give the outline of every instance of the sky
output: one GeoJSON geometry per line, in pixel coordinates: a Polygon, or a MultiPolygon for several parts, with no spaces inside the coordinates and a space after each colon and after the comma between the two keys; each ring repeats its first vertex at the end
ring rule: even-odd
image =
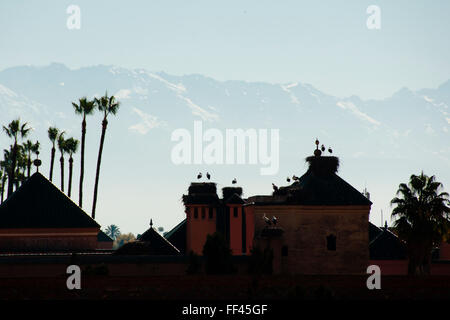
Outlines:
{"type": "Polygon", "coordinates": [[[448,79],[450,67],[450,22],[448,18],[450,1],[367,1],[359,0],[339,1],[165,1],[45,1],[0,1],[0,70],[17,65],[46,65],[52,62],[61,62],[72,68],[100,64],[110,64],[130,68],[143,68],[178,75],[198,73],[220,80],[241,80],[283,83],[298,81],[309,83],[323,91],[341,97],[356,95],[366,99],[388,97],[404,86],[411,89],[434,88],[448,79]],[[66,21],[70,15],[66,11],[71,4],[80,7],[81,29],[68,30],[66,21]],[[371,4],[380,7],[380,29],[368,29],[366,23],[370,15],[366,11],[371,4]]]}
{"type": "MultiPolygon", "coordinates": [[[[79,0],[61,1],[24,1],[1,0],[0,5],[0,70],[22,65],[47,65],[56,61],[74,69],[99,64],[166,72],[171,75],[200,74],[219,80],[243,80],[276,83],[306,82],[325,93],[339,97],[358,96],[364,99],[384,99],[404,87],[414,90],[425,88],[435,88],[450,78],[450,40],[449,1],[369,1],[361,0],[335,1],[252,1],[196,1],[167,0],[163,1],[83,1],[79,0]],[[80,29],[73,30],[67,29],[67,9],[71,4],[80,7],[81,19],[80,29]],[[370,15],[366,11],[371,4],[380,7],[381,29],[368,29],[366,22],[370,15]]],[[[167,194],[165,201],[172,201],[173,194],[167,194]]],[[[146,197],[146,189],[135,197],[146,197]]],[[[103,187],[114,189],[112,184],[103,187]]]]}

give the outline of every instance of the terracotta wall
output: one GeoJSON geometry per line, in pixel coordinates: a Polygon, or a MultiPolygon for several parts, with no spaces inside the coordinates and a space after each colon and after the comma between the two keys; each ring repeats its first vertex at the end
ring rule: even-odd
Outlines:
{"type": "Polygon", "coordinates": [[[213,208],[213,216],[211,219],[209,216],[209,207],[206,205],[190,205],[186,207],[187,221],[187,243],[186,241],[187,253],[191,250],[200,255],[202,254],[203,248],[206,238],[208,234],[213,234],[216,230],[216,215],[217,213],[215,208],[213,208]],[[194,216],[195,208],[197,208],[197,217],[194,216]],[[202,209],[205,213],[205,217],[202,216],[202,209]]]}
{"type": "Polygon", "coordinates": [[[278,219],[278,226],[285,231],[282,237],[282,246],[287,246],[287,257],[274,256],[274,259],[281,259],[281,265],[282,273],[297,274],[358,274],[365,273],[369,261],[368,238],[368,219],[370,207],[366,206],[284,206],[253,206],[255,223],[255,233],[257,237],[261,230],[267,226],[263,219],[264,213],[269,218],[275,215],[278,219]],[[336,236],[336,251],[328,251],[327,246],[327,237],[330,233],[336,236]]]}

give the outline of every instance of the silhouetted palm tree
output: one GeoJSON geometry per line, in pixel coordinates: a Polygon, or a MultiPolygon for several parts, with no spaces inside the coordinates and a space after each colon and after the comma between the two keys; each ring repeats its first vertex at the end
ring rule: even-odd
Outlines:
{"type": "Polygon", "coordinates": [[[113,224],[109,226],[105,229],[105,233],[112,239],[115,240],[121,233],[119,227],[117,227],[117,226],[113,224]]]}
{"type": "Polygon", "coordinates": [[[67,150],[66,141],[64,138],[64,136],[65,132],[61,132],[58,136],[57,145],[58,143],[58,148],[60,152],[61,156],[60,158],[61,176],[61,191],[64,192],[64,154],[65,154],[67,150]]]}
{"type": "Polygon", "coordinates": [[[0,203],[2,203],[4,199],[4,190],[5,184],[7,180],[7,175],[3,167],[0,162],[0,201],[1,201],[0,203]]]}
{"type": "Polygon", "coordinates": [[[431,254],[433,247],[441,243],[443,237],[447,234],[449,227],[449,219],[450,209],[449,194],[441,191],[443,187],[442,183],[436,181],[435,176],[428,177],[422,172],[420,176],[412,175],[408,184],[403,183],[399,185],[396,198],[392,199],[391,204],[396,206],[392,212],[392,216],[398,219],[394,222],[394,226],[400,238],[406,241],[409,261],[408,268],[408,274],[430,274],[431,254]]]}
{"type": "Polygon", "coordinates": [[[103,112],[104,116],[102,122],[102,132],[100,142],[97,164],[95,181],[94,192],[93,204],[92,211],[92,218],[95,219],[95,214],[97,199],[98,190],[98,186],[100,171],[103,148],[108,121],[107,119],[109,114],[115,115],[119,109],[120,103],[116,101],[114,96],[108,97],[107,92],[106,94],[99,99],[95,98],[95,102],[99,110],[99,111],[103,112]]]}
{"type": "Polygon", "coordinates": [[[69,173],[68,192],[68,196],[71,197],[72,182],[73,164],[73,154],[77,152],[79,143],[79,141],[73,138],[70,138],[65,141],[66,146],[66,150],[69,154],[69,173]]]}
{"type": "Polygon", "coordinates": [[[8,136],[13,139],[13,144],[11,147],[11,166],[8,175],[8,198],[12,193],[14,188],[16,168],[17,161],[18,145],[18,140],[26,137],[31,129],[28,127],[26,122],[22,124],[20,123],[20,119],[17,119],[10,122],[7,126],[3,126],[3,129],[8,136]]]}
{"type": "Polygon", "coordinates": [[[33,143],[32,141],[28,140],[23,144],[23,149],[26,154],[27,177],[28,178],[30,177],[31,171],[32,160],[31,159],[31,153],[37,153],[35,152],[39,150],[39,142],[33,143]]]}
{"type": "Polygon", "coordinates": [[[82,207],[83,195],[84,168],[85,143],[86,129],[86,116],[94,113],[95,107],[95,101],[90,101],[85,97],[79,99],[79,104],[72,102],[76,114],[82,115],[83,118],[82,123],[81,147],[81,155],[80,170],[79,193],[79,206],[82,207]]]}
{"type": "Polygon", "coordinates": [[[50,169],[49,180],[52,181],[54,164],[55,154],[56,150],[56,146],[55,146],[59,133],[59,129],[58,129],[55,127],[50,127],[48,130],[48,136],[52,144],[51,154],[50,169]]]}

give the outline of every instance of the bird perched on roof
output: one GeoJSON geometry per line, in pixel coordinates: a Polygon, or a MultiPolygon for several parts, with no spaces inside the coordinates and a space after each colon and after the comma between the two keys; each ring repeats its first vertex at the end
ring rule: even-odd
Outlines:
{"type": "Polygon", "coordinates": [[[268,218],[267,217],[265,213],[264,212],[263,219],[266,223],[267,225],[271,225],[271,220],[268,218]]]}
{"type": "Polygon", "coordinates": [[[325,147],[322,143],[321,147],[321,151],[324,152],[326,148],[325,147]]]}
{"type": "Polygon", "coordinates": [[[328,151],[331,155],[332,153],[332,149],[330,148],[332,147],[328,148],[328,151]]]}
{"type": "Polygon", "coordinates": [[[277,217],[273,216],[272,219],[273,226],[274,225],[276,225],[278,220],[277,217]]]}
{"type": "Polygon", "coordinates": [[[291,181],[290,177],[287,177],[286,180],[288,183],[291,181]]]}
{"type": "Polygon", "coordinates": [[[197,179],[201,179],[202,177],[202,173],[201,172],[197,175],[197,179]]]}
{"type": "Polygon", "coordinates": [[[292,178],[294,181],[298,181],[300,179],[296,176],[294,174],[292,178]]]}
{"type": "Polygon", "coordinates": [[[232,184],[236,184],[237,183],[237,179],[235,177],[232,181],[232,184]]]}
{"type": "Polygon", "coordinates": [[[273,182],[272,185],[273,189],[275,192],[279,190],[278,186],[276,186],[273,182]]]}
{"type": "Polygon", "coordinates": [[[210,180],[211,176],[208,171],[206,174],[207,179],[210,180]]]}

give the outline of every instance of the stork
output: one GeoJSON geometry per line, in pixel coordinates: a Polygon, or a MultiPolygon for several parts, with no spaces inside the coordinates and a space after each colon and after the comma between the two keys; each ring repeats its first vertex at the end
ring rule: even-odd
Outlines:
{"type": "Polygon", "coordinates": [[[197,179],[201,179],[202,177],[202,173],[201,172],[197,175],[197,179]]]}
{"type": "Polygon", "coordinates": [[[288,183],[291,181],[290,177],[287,177],[286,180],[288,183]]]}
{"type": "Polygon", "coordinates": [[[206,174],[207,179],[210,180],[211,176],[208,171],[206,174]]]}
{"type": "Polygon", "coordinates": [[[273,182],[272,185],[273,189],[276,193],[279,189],[278,186],[276,186],[273,182]]]}
{"type": "Polygon", "coordinates": [[[237,183],[237,179],[235,177],[232,181],[232,184],[236,184],[237,183]]]}
{"type": "Polygon", "coordinates": [[[263,219],[266,223],[267,225],[271,225],[271,222],[269,218],[268,219],[266,215],[264,212],[263,219]]]}
{"type": "Polygon", "coordinates": [[[332,149],[330,148],[332,147],[328,148],[328,151],[331,155],[332,153],[332,149]]]}
{"type": "Polygon", "coordinates": [[[272,219],[273,226],[274,225],[276,225],[278,220],[277,217],[273,216],[272,219]]]}
{"type": "Polygon", "coordinates": [[[321,147],[321,151],[324,152],[326,148],[325,147],[322,143],[321,147]]]}

